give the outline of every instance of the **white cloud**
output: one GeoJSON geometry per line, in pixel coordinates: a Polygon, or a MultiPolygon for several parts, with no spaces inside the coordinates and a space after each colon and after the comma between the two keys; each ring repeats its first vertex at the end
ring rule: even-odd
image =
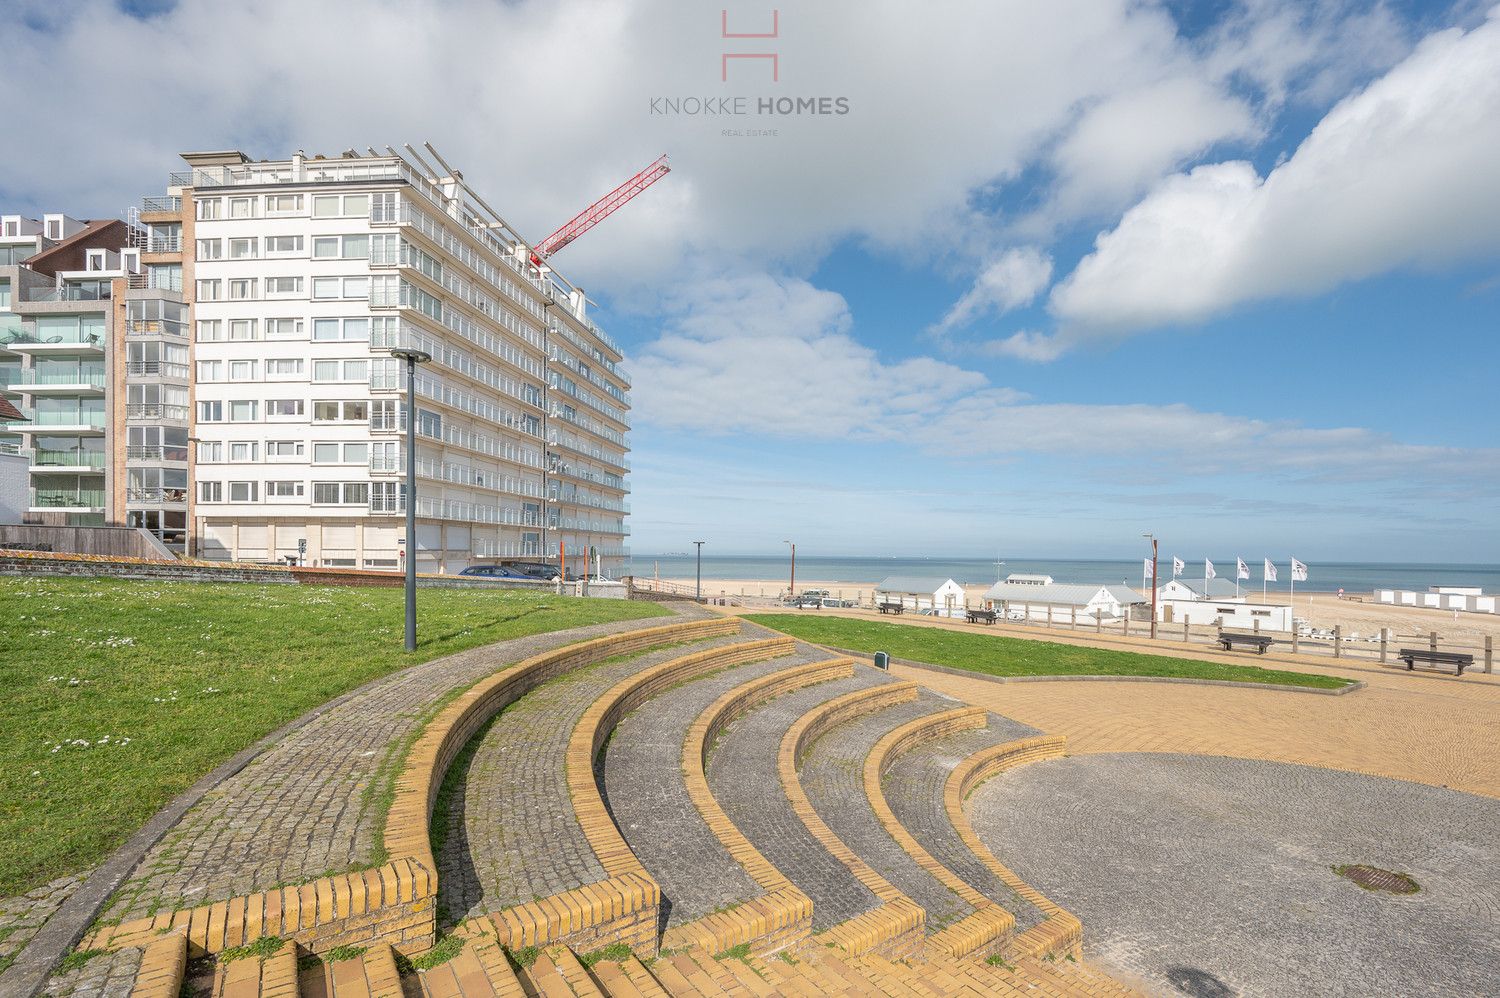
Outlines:
{"type": "Polygon", "coordinates": [[[1207,165],[1168,179],[1097,240],[1094,251],[1051,293],[1050,306],[1060,323],[1060,347],[1091,336],[1112,335],[1161,324],[1199,322],[1250,300],[1321,292],[1344,283],[1407,266],[1426,267],[1500,250],[1500,60],[1500,7],[1485,24],[1470,31],[1448,30],[1431,35],[1387,75],[1333,108],[1290,159],[1262,179],[1248,162],[1207,165]]]}
{"type": "Polygon", "coordinates": [[[1000,314],[1030,304],[1050,282],[1053,268],[1052,258],[1035,247],[1023,247],[1009,250],[986,266],[971,289],[958,300],[934,328],[939,333],[966,326],[988,313],[1000,314]]]}

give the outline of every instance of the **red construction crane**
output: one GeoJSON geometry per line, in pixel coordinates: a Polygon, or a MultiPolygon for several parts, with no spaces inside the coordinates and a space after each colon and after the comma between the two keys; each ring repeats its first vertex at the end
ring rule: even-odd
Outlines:
{"type": "Polygon", "coordinates": [[[532,264],[537,266],[624,205],[655,182],[670,172],[668,157],[664,154],[650,165],[583,211],[537,245],[533,250],[531,257],[532,264]]]}

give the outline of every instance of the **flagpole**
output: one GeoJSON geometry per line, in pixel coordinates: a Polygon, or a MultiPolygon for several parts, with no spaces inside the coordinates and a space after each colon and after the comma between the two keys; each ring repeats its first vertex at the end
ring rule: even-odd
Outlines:
{"type": "Polygon", "coordinates": [[[1289,612],[1294,614],[1295,592],[1295,568],[1293,567],[1291,571],[1291,575],[1289,583],[1289,612]]]}

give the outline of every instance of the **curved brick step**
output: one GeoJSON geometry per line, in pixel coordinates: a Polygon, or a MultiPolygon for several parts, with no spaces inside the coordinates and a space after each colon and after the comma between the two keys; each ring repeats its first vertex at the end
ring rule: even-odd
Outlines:
{"type": "MultiPolygon", "coordinates": [[[[1011,928],[1007,920],[991,920],[988,928],[980,926],[980,897],[965,897],[918,863],[883,824],[865,780],[865,764],[876,744],[890,732],[911,725],[926,726],[954,708],[954,701],[921,689],[915,699],[868,712],[825,729],[803,749],[797,770],[803,793],[825,826],[859,860],[849,869],[863,880],[862,870],[874,870],[880,881],[868,881],[873,889],[885,883],[924,910],[924,933],[942,936],[941,948],[959,955],[992,950],[1011,928]],[[962,924],[963,930],[949,932],[962,924]]],[[[879,782],[872,789],[879,794],[879,782]]]]}
{"type": "MultiPolygon", "coordinates": [[[[403,998],[404,992],[394,959],[394,952],[389,945],[376,944],[350,959],[318,964],[303,972],[299,981],[301,998],[403,998]]],[[[260,991],[260,998],[282,998],[281,992],[260,991]]],[[[255,998],[252,994],[243,998],[255,998]]]]}
{"type": "MultiPolygon", "coordinates": [[[[320,953],[340,947],[388,943],[411,955],[432,946],[436,928],[433,902],[438,881],[428,834],[430,812],[449,763],[477,729],[502,708],[548,680],[614,656],[675,641],[699,639],[739,628],[735,619],[705,618],[683,623],[635,628],[567,645],[569,632],[510,642],[417,667],[372,687],[299,729],[293,742],[305,736],[319,745],[339,745],[364,729],[394,714],[413,739],[400,768],[382,839],[389,859],[381,866],[337,874],[175,911],[168,906],[156,914],[102,927],[84,939],[82,949],[126,950],[145,945],[165,931],[185,931],[193,952],[215,953],[268,936],[286,937],[320,953]],[[451,677],[454,661],[469,669],[489,669],[490,675],[457,694],[423,726],[423,704],[440,697],[448,687],[420,688],[438,666],[437,677],[451,677]],[[496,665],[497,655],[538,646],[548,649],[516,663],[496,665]]],[[[283,796],[305,785],[321,787],[325,776],[316,770],[276,770],[286,759],[266,761],[283,796]]],[[[340,780],[339,809],[347,810],[362,784],[340,780]]],[[[272,808],[258,820],[278,823],[285,808],[272,808]]],[[[405,736],[389,744],[400,761],[405,736]]],[[[221,855],[215,860],[234,872],[234,864],[221,855]]]]}
{"type": "Polygon", "coordinates": [[[573,807],[567,769],[567,753],[572,732],[591,704],[622,679],[690,653],[732,646],[743,639],[736,633],[716,636],[693,644],[667,647],[576,669],[530,690],[509,704],[464,750],[448,783],[446,820],[438,831],[439,919],[450,924],[605,880],[611,876],[597,856],[573,807]]]}
{"type": "Polygon", "coordinates": [[[620,721],[611,737],[603,764],[603,788],[614,820],[629,847],[662,889],[662,930],[667,931],[715,912],[762,897],[767,891],[745,870],[707,823],[690,794],[682,763],[684,741],[701,713],[730,690],[827,658],[825,654],[802,644],[793,654],[720,671],[668,689],[620,721]]]}
{"type": "Polygon", "coordinates": [[[1036,735],[1034,728],[974,708],[982,725],[957,729],[936,738],[925,739],[891,755],[881,771],[880,790],[893,818],[918,849],[969,888],[1003,908],[1014,917],[1014,933],[1024,933],[1042,921],[1046,915],[1009,886],[999,875],[966,845],[949,816],[945,803],[946,782],[955,768],[972,755],[1016,739],[1036,735]]]}
{"type": "Polygon", "coordinates": [[[819,932],[878,908],[882,901],[810,832],[781,788],[780,745],[788,730],[812,708],[850,692],[895,684],[888,675],[857,665],[853,676],[789,692],[743,713],[717,733],[705,767],[709,791],[726,818],[770,869],[784,876],[796,890],[812,901],[812,929],[819,932]]]}

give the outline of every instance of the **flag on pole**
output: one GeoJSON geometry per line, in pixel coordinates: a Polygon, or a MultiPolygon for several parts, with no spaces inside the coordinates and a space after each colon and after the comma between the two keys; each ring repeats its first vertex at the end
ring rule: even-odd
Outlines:
{"type": "Polygon", "coordinates": [[[1236,580],[1249,580],[1251,576],[1248,566],[1241,558],[1237,558],[1236,580]]]}
{"type": "Polygon", "coordinates": [[[1264,581],[1277,581],[1277,569],[1269,559],[1264,559],[1263,576],[1264,581]]]}
{"type": "Polygon", "coordinates": [[[1182,559],[1174,556],[1172,560],[1173,566],[1173,574],[1174,578],[1185,571],[1185,564],[1182,559]]]}
{"type": "Polygon", "coordinates": [[[1213,565],[1211,561],[1205,558],[1205,580],[1216,578],[1216,573],[1213,565]]]}
{"type": "Polygon", "coordinates": [[[1143,560],[1143,578],[1149,579],[1152,573],[1152,559],[1147,558],[1143,560]]]}
{"type": "Polygon", "coordinates": [[[1306,565],[1293,557],[1291,561],[1293,581],[1308,581],[1308,570],[1306,565]]]}

